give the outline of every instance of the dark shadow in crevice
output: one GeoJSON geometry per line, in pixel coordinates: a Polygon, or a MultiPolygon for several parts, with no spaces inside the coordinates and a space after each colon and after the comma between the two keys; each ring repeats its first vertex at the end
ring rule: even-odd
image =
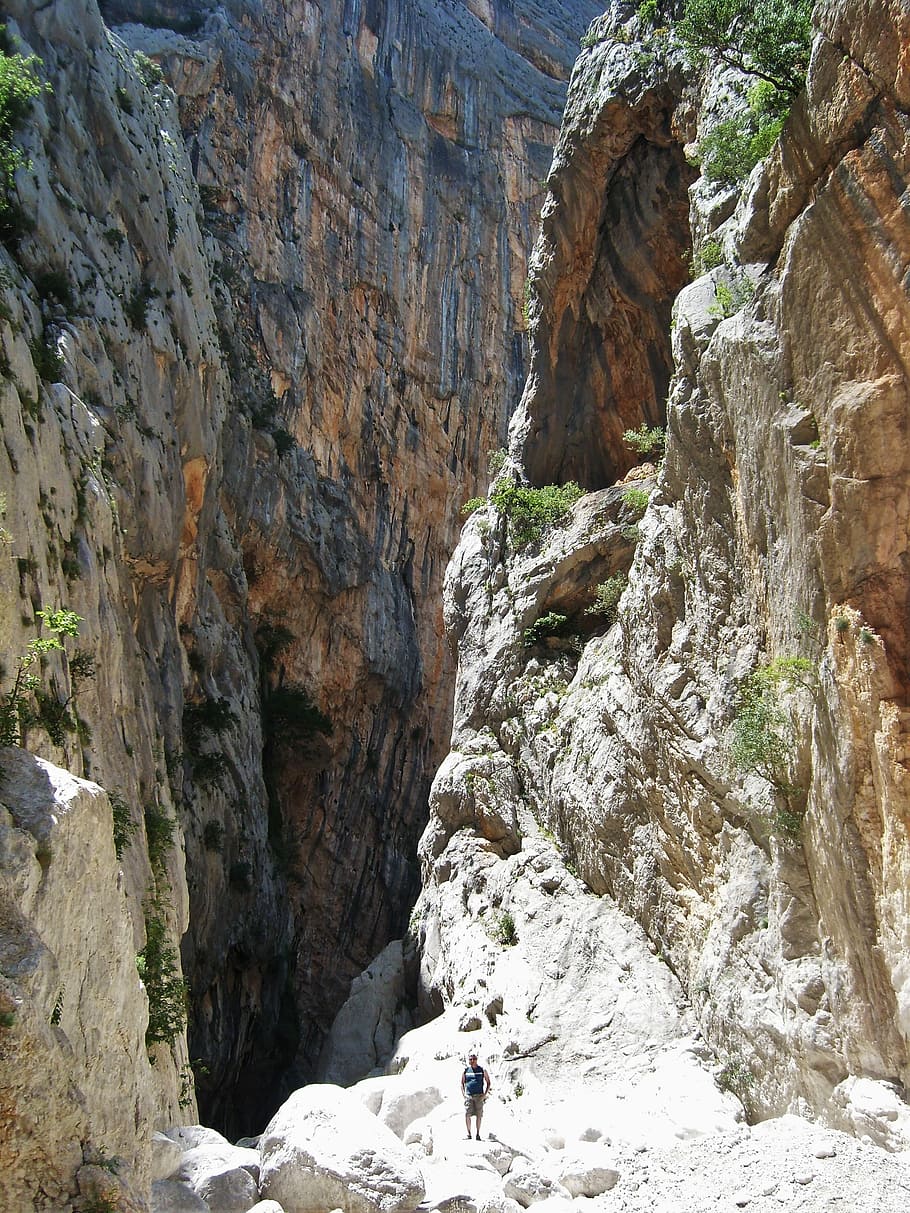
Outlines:
{"type": "Polygon", "coordinates": [[[638,460],[621,439],[626,429],[665,424],[667,394],[673,368],[670,324],[673,299],[689,278],[688,261],[691,249],[688,189],[697,173],[686,162],[680,144],[658,145],[641,136],[634,142],[606,185],[590,273],[578,293],[567,301],[559,316],[545,316],[538,337],[539,353],[535,369],[540,377],[537,398],[532,407],[533,422],[524,453],[525,470],[532,484],[564,483],[573,480],[589,491],[611,485],[638,460]],[[547,328],[548,322],[559,327],[555,340],[547,328]]]}

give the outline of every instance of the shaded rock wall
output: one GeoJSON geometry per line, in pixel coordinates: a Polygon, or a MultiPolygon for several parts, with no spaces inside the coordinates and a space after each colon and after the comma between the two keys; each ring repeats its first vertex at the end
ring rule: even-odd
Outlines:
{"type": "MultiPolygon", "coordinates": [[[[135,832],[122,858],[135,950],[143,946],[144,903],[163,889],[170,937],[180,939],[191,992],[190,1037],[204,1115],[234,1132],[257,1128],[285,1085],[306,1074],[350,978],[402,925],[417,876],[411,856],[426,813],[427,781],[449,723],[438,590],[464,499],[482,486],[526,367],[522,297],[535,217],[577,40],[597,5],[369,5],[112,3],[99,10],[92,0],[8,4],[11,33],[40,57],[52,90],[38,99],[21,137],[34,165],[17,179],[18,202],[35,223],[4,251],[1,482],[11,543],[0,568],[2,649],[9,670],[36,631],[35,611],[64,603],[84,617],[78,642],[96,664],[76,699],[81,728],[54,747],[34,729],[28,743],[125,800],[135,832]],[[146,834],[162,816],[177,822],[158,874],[149,863],[146,834]]],[[[159,1050],[151,1119],[175,1120],[186,1076],[181,1043],[159,1050]]],[[[46,669],[51,689],[62,700],[73,690],[71,661],[57,656],[46,669]]]]}
{"type": "MultiPolygon", "coordinates": [[[[505,522],[490,510],[470,522],[449,572],[445,612],[460,653],[453,749],[434,787],[430,827],[424,841],[428,939],[447,936],[432,885],[447,879],[432,863],[459,831],[472,833],[484,867],[500,844],[507,803],[518,792],[595,892],[611,896],[639,921],[686,987],[704,1033],[753,1116],[806,1110],[894,1147],[904,1141],[887,1114],[867,1116],[854,1100],[857,1075],[903,1090],[908,1065],[905,1001],[905,626],[906,366],[908,227],[899,200],[907,186],[901,15],[885,3],[865,6],[862,35],[854,5],[822,5],[808,84],[777,147],[738,200],[699,183],[692,191],[691,230],[721,242],[726,262],[684,289],[675,302],[667,456],[635,537],[636,551],[616,622],[605,619],[592,639],[574,607],[572,635],[531,644],[523,630],[561,598],[560,581],[597,552],[589,589],[625,562],[610,537],[633,521],[598,492],[579,501],[570,524],[521,553],[509,546],[505,522]],[[743,680],[758,667],[799,656],[807,665],[804,678],[780,681],[775,696],[785,758],[773,781],[737,766],[730,753],[743,680]],[[718,283],[738,291],[738,309],[724,306],[718,283]]],[[[597,293],[621,306],[631,293],[597,255],[596,205],[576,206],[573,165],[579,159],[577,196],[588,196],[591,159],[604,145],[596,114],[653,96],[638,80],[634,24],[618,39],[619,8],[576,68],[551,197],[535,262],[540,298],[531,375],[512,432],[512,453],[534,483],[588,472],[566,452],[578,398],[552,392],[566,332],[570,352],[578,346],[564,303],[597,293]],[[578,97],[582,81],[594,77],[603,91],[578,97]]],[[[656,416],[640,390],[611,403],[606,387],[583,407],[607,419],[588,428],[621,472],[633,457],[616,446],[614,433],[656,416]]],[[[696,111],[683,91],[668,127],[691,140],[696,111]]],[[[651,331],[641,325],[640,365],[646,363],[651,331]]]]}

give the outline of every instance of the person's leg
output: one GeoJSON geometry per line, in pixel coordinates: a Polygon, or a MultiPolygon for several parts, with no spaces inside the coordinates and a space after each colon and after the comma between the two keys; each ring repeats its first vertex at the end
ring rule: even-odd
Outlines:
{"type": "Polygon", "coordinates": [[[480,1131],[483,1112],[483,1097],[480,1097],[475,1100],[476,1124],[476,1139],[480,1141],[480,1131]]]}

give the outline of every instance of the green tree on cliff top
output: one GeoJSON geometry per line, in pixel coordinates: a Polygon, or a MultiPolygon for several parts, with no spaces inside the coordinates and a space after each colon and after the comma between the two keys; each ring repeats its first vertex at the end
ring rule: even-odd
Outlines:
{"type": "Polygon", "coordinates": [[[676,28],[677,37],[696,55],[713,54],[725,64],[766,81],[782,94],[791,100],[802,87],[808,66],[812,34],[811,22],[812,0],[687,0],[683,19],[676,28]]]}

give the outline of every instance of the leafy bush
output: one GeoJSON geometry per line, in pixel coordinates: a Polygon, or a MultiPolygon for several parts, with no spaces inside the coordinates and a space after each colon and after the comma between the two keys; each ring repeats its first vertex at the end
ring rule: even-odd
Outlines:
{"type": "Polygon", "coordinates": [[[233,727],[237,722],[237,718],[225,697],[208,698],[197,703],[187,703],[184,708],[182,720],[184,743],[187,753],[193,756],[198,755],[203,741],[209,735],[219,735],[233,727]]]}
{"type": "Polygon", "coordinates": [[[209,820],[206,824],[203,831],[203,844],[206,850],[211,852],[222,853],[224,849],[224,841],[225,829],[222,823],[216,820],[209,820]]]}
{"type": "Polygon", "coordinates": [[[255,632],[255,641],[262,665],[267,671],[274,668],[278,654],[292,644],[295,638],[294,633],[283,624],[276,624],[266,620],[261,623],[255,632]]]}
{"type": "Polygon", "coordinates": [[[46,333],[40,338],[36,338],[29,343],[29,349],[37,376],[42,380],[49,383],[59,382],[62,376],[64,365],[64,360],[52,339],[46,333]]]}
{"type": "Polygon", "coordinates": [[[245,860],[237,860],[231,866],[229,872],[229,882],[235,888],[242,891],[249,891],[252,887],[253,882],[252,879],[253,871],[251,863],[245,860]]]}
{"type": "Polygon", "coordinates": [[[625,506],[633,512],[639,515],[643,514],[647,507],[650,497],[650,493],[648,490],[636,488],[627,488],[622,495],[622,500],[625,506]]]}
{"type": "Polygon", "coordinates": [[[786,799],[786,807],[777,809],[773,820],[777,830],[794,842],[798,837],[803,815],[804,789],[790,782],[788,770],[795,745],[789,721],[780,700],[781,690],[799,687],[811,690],[815,679],[815,666],[805,658],[783,657],[774,660],[745,679],[740,689],[736,715],[733,722],[730,752],[734,764],[743,772],[755,774],[763,778],[786,799]]]}
{"type": "Polygon", "coordinates": [[[137,968],[146,988],[149,1004],[149,1022],[145,1037],[147,1049],[158,1043],[173,1044],[186,1024],[187,988],[185,980],[180,976],[177,952],[169,940],[163,905],[159,900],[153,900],[145,906],[146,945],[137,956],[137,968]]]}
{"type": "Polygon", "coordinates": [[[132,328],[139,331],[145,328],[147,323],[149,304],[156,291],[147,283],[142,283],[134,289],[128,300],[124,304],[124,312],[132,328]]]}
{"type": "Polygon", "coordinates": [[[132,820],[131,809],[126,800],[118,793],[109,791],[108,796],[112,811],[113,834],[116,856],[120,860],[126,847],[132,844],[133,838],[138,829],[138,823],[132,820]]]}
{"type": "Polygon", "coordinates": [[[723,265],[725,261],[723,246],[719,239],[711,237],[704,241],[692,255],[691,264],[693,277],[697,278],[713,269],[723,265]]]}
{"type": "Polygon", "coordinates": [[[637,430],[626,430],[623,435],[623,442],[640,455],[655,455],[660,458],[664,454],[666,439],[666,431],[661,427],[648,427],[644,422],[637,430]]]}
{"type": "Polygon", "coordinates": [[[229,771],[229,763],[223,752],[216,751],[199,754],[191,758],[191,770],[194,781],[200,785],[220,784],[229,771]]]}
{"type": "MultiPolygon", "coordinates": [[[[37,611],[36,616],[50,635],[35,638],[27,645],[25,653],[19,658],[12,687],[0,697],[0,745],[16,746],[24,744],[23,740],[26,730],[32,725],[45,722],[40,709],[33,706],[40,694],[46,703],[51,698],[42,686],[41,679],[35,671],[45,656],[55,651],[64,651],[64,637],[76,637],[82,618],[67,609],[37,611]]],[[[48,716],[53,721],[53,713],[48,716]]]]}
{"type": "Polygon", "coordinates": [[[462,515],[466,517],[487,505],[487,497],[475,497],[467,500],[461,508],[462,515]]]}
{"type": "Polygon", "coordinates": [[[286,429],[278,427],[272,431],[272,436],[275,443],[277,456],[278,454],[279,459],[292,450],[297,446],[297,440],[286,429]]]}
{"type": "Polygon", "coordinates": [[[517,549],[539,542],[545,531],[562,523],[570,514],[572,505],[583,495],[583,491],[574,481],[561,486],[553,485],[535,488],[518,485],[509,480],[503,479],[496,483],[491,494],[491,501],[496,508],[507,517],[509,537],[517,549]]]}
{"type": "Polygon", "coordinates": [[[487,452],[488,460],[488,471],[493,476],[497,476],[504,466],[508,457],[506,450],[502,448],[492,449],[487,452]]]}
{"type": "Polygon", "coordinates": [[[619,601],[628,583],[628,578],[625,573],[617,572],[609,578],[595,587],[595,595],[594,602],[586,609],[585,615],[602,616],[608,624],[612,624],[616,616],[619,601]]]}
{"type": "Polygon", "coordinates": [[[7,45],[0,51],[0,221],[4,230],[3,235],[15,235],[18,228],[17,215],[18,209],[9,197],[14,185],[16,171],[29,163],[22,150],[14,146],[12,138],[30,111],[33,101],[45,91],[50,91],[50,86],[42,83],[36,73],[42,62],[35,56],[25,57],[17,53],[10,53],[5,25],[0,25],[0,36],[7,45]]]}
{"type": "Polygon", "coordinates": [[[57,270],[46,270],[36,274],[33,280],[38,295],[44,302],[55,301],[67,309],[73,309],[73,297],[71,285],[65,272],[57,270]]]}
{"type": "Polygon", "coordinates": [[[748,302],[754,292],[752,281],[745,277],[741,277],[734,282],[732,286],[722,282],[717,282],[715,286],[715,303],[708,309],[709,315],[721,319],[729,318],[738,313],[748,302]]]}
{"type": "Polygon", "coordinates": [[[747,110],[717,124],[698,145],[705,177],[710,181],[735,186],[744,180],[759,161],[767,156],[782,130],[788,110],[788,99],[765,82],[759,82],[749,92],[749,104],[747,110]]]}
{"type": "Polygon", "coordinates": [[[263,718],[267,734],[286,740],[307,740],[318,734],[331,735],[333,728],[331,720],[317,708],[304,688],[293,684],[279,686],[270,691],[265,700],[263,718]]]}
{"type": "Polygon", "coordinates": [[[164,82],[164,74],[159,64],[141,51],[137,51],[133,57],[137,73],[145,86],[151,90],[164,82]]]}
{"type": "Polygon", "coordinates": [[[523,631],[523,640],[525,645],[534,645],[547,636],[557,636],[563,633],[568,619],[565,615],[551,611],[537,619],[533,624],[523,631]]]}
{"type": "Polygon", "coordinates": [[[115,90],[115,94],[118,104],[123,112],[131,116],[134,114],[134,102],[128,90],[123,86],[117,86],[115,90]]]}
{"type": "Polygon", "coordinates": [[[487,928],[489,936],[493,941],[505,946],[513,946],[519,941],[513,916],[508,910],[501,910],[494,915],[487,928]]]}
{"type": "Polygon", "coordinates": [[[144,822],[149,862],[156,879],[164,878],[166,870],[167,855],[173,846],[176,823],[160,805],[153,802],[144,808],[144,822]]]}
{"type": "Polygon", "coordinates": [[[637,9],[637,16],[642,23],[648,26],[652,26],[656,25],[659,13],[658,4],[657,0],[642,0],[637,9]]]}

